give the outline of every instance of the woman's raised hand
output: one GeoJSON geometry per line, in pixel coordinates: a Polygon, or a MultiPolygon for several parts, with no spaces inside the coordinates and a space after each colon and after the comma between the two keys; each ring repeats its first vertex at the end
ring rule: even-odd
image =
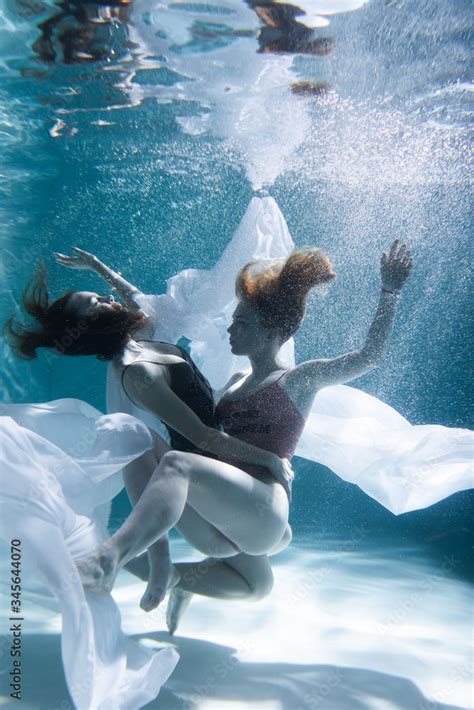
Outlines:
{"type": "Polygon", "coordinates": [[[270,469],[271,472],[274,478],[282,484],[288,494],[291,503],[292,491],[292,485],[294,477],[294,472],[288,459],[274,455],[270,469]]]}
{"type": "Polygon", "coordinates": [[[395,239],[391,246],[389,253],[383,252],[381,259],[381,273],[382,287],[390,291],[398,291],[403,287],[412,267],[412,259],[410,251],[407,245],[403,243],[399,248],[399,240],[395,239]]]}
{"type": "Polygon", "coordinates": [[[99,259],[94,255],[76,247],[71,247],[75,255],[69,256],[59,253],[54,253],[57,262],[62,265],[69,268],[95,271],[99,263],[99,259]]]}

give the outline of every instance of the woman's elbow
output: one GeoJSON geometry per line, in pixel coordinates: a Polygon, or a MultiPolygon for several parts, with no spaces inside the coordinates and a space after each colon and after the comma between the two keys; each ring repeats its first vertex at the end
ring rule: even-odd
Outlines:
{"type": "Polygon", "coordinates": [[[382,362],[383,358],[385,354],[385,350],[379,349],[372,350],[361,351],[363,366],[366,372],[368,372],[380,366],[382,362]]]}

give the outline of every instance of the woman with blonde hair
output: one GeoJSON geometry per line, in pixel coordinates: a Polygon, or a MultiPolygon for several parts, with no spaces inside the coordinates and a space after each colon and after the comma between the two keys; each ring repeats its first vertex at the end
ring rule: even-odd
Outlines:
{"type": "MultiPolygon", "coordinates": [[[[92,593],[110,590],[121,565],[149,582],[140,606],[149,610],[158,604],[171,586],[167,615],[168,630],[173,633],[193,594],[226,599],[260,599],[271,591],[273,579],[269,558],[292,540],[288,514],[293,473],[287,459],[292,453],[323,464],[344,480],[353,483],[395,515],[431,505],[471,485],[472,432],[435,425],[412,425],[391,407],[361,390],[338,383],[354,379],[380,363],[391,329],[398,295],[412,267],[409,250],[395,242],[381,262],[382,291],[373,322],[361,347],[338,358],[311,360],[295,366],[292,337],[302,321],[310,289],[321,290],[335,279],[331,263],[320,249],[296,250],[275,200],[255,197],[220,260],[209,270],[186,269],[168,280],[166,294],[144,295],[87,252],[76,249],[73,256],[57,255],[63,265],[95,271],[118,293],[122,303],[93,292],[71,292],[51,303],[42,272],[26,292],[24,305],[36,326],[10,322],[11,341],[23,356],[31,358],[40,346],[68,355],[93,354],[108,363],[108,415],[104,417],[84,402],[70,399],[36,405],[3,405],[2,418],[45,438],[52,448],[39,440],[34,466],[20,467],[14,457],[1,499],[11,512],[6,535],[12,529],[15,505],[20,506],[25,544],[39,551],[53,592],[59,588],[66,569],[74,568],[75,586],[65,579],[64,593],[72,616],[85,609],[79,591],[95,613],[88,637],[121,645],[109,631],[118,625],[103,614],[103,603],[112,596],[92,593]],[[69,507],[96,522],[99,510],[123,487],[122,467],[134,510],[112,539],[103,525],[94,537],[80,516],[81,545],[64,525],[69,507]],[[167,531],[173,526],[207,559],[173,565],[169,557],[167,531]],[[58,547],[48,545],[33,525],[48,503],[58,547]],[[36,480],[40,468],[58,481],[57,494],[47,484],[29,491],[30,478],[36,480]],[[185,349],[171,344],[188,337],[192,359],[185,349]],[[251,369],[243,373],[242,355],[250,359],[251,369]],[[165,423],[169,443],[159,437],[165,423]],[[202,371],[219,390],[213,392],[202,371]],[[228,327],[232,352],[227,347],[228,327]]],[[[68,683],[78,673],[93,679],[86,643],[76,654],[78,633],[66,624],[62,641],[70,652],[65,667],[68,683]]],[[[164,675],[160,680],[153,668],[135,688],[154,695],[177,659],[157,661],[164,675]]],[[[107,662],[110,684],[99,684],[107,698],[113,686],[122,687],[115,665],[107,662]]],[[[5,454],[15,441],[12,431],[5,454]]]]}
{"type": "MultiPolygon", "coordinates": [[[[396,297],[408,277],[412,263],[408,248],[395,240],[388,254],[383,253],[381,266],[382,288],[379,306],[362,349],[330,360],[310,360],[290,370],[283,366],[278,355],[282,346],[298,329],[303,319],[308,295],[313,286],[332,281],[335,275],[328,257],[319,249],[298,250],[287,258],[263,267],[257,263],[246,264],[236,279],[236,294],[239,300],[229,331],[232,353],[249,357],[252,369],[249,374],[238,373],[229,381],[221,394],[216,411],[224,431],[209,428],[205,439],[199,442],[201,448],[216,452],[216,442],[228,436],[288,460],[293,453],[316,395],[321,388],[354,379],[378,365],[387,343],[394,315],[396,297]]],[[[228,453],[221,447],[216,460],[194,452],[161,449],[161,458],[128,518],[117,532],[93,554],[76,561],[86,590],[111,590],[119,568],[133,560],[178,524],[186,506],[221,533],[225,559],[187,564],[201,565],[202,574],[183,575],[184,567],[177,566],[182,579],[172,593],[168,617],[169,630],[174,630],[193,592],[229,599],[249,595],[244,573],[247,563],[268,571],[266,594],[272,585],[267,556],[281,541],[288,526],[289,486],[277,480],[257,461],[244,463],[229,446],[228,453]]],[[[177,404],[172,392],[163,403],[162,375],[153,364],[138,362],[133,366],[137,376],[123,379],[130,398],[143,409],[156,412],[157,401],[165,408],[177,404]]],[[[181,433],[193,442],[195,419],[188,411],[179,424],[181,433]]]]}

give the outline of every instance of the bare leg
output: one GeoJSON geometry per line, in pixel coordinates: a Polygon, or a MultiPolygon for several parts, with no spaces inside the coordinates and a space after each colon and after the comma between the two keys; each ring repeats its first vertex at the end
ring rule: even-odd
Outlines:
{"type": "MultiPolygon", "coordinates": [[[[151,546],[146,553],[129,561],[125,567],[141,579],[148,582],[147,587],[139,605],[146,611],[156,608],[162,601],[167,591],[179,581],[177,566],[172,564],[170,559],[167,533],[151,546]]],[[[191,545],[208,556],[227,557],[238,554],[240,550],[216,528],[209,523],[186,503],[181,517],[175,527],[191,545]]],[[[148,452],[127,467],[124,472],[124,477],[128,495],[133,505],[138,501],[159,461],[151,452],[148,452]]],[[[159,458],[171,448],[159,437],[158,445],[162,448],[158,452],[159,458]]],[[[158,451],[155,446],[155,456],[158,451]]]]}
{"type": "MultiPolygon", "coordinates": [[[[180,582],[171,589],[166,612],[167,623],[170,634],[174,633],[182,616],[189,605],[194,594],[223,599],[258,599],[270,592],[273,576],[266,556],[252,556],[235,553],[231,542],[187,504],[182,516],[176,527],[193,546],[208,555],[207,559],[197,562],[184,562],[175,564],[180,576],[180,582]]],[[[146,553],[126,563],[127,570],[144,580],[149,579],[149,567],[146,553]]],[[[291,541],[292,532],[288,523],[281,540],[268,554],[273,555],[285,548],[291,541]]]]}
{"type": "MultiPolygon", "coordinates": [[[[171,635],[176,629],[180,618],[191,601],[194,592],[224,598],[240,598],[249,594],[250,586],[246,582],[242,587],[242,577],[225,564],[217,565],[218,559],[237,555],[239,551],[235,545],[216,528],[209,523],[186,503],[182,516],[175,526],[191,546],[209,556],[204,563],[179,563],[173,566],[180,578],[179,567],[188,579],[188,584],[179,589],[174,587],[167,606],[167,623],[171,635]],[[196,582],[202,579],[205,572],[207,589],[191,587],[192,581],[196,582]]],[[[126,569],[141,579],[148,582],[148,589],[153,583],[154,576],[150,574],[149,554],[144,553],[125,564],[126,569]]]]}
{"type": "Polygon", "coordinates": [[[275,547],[268,551],[268,556],[272,556],[280,552],[285,549],[289,546],[292,540],[292,531],[291,527],[288,523],[283,535],[281,539],[275,546],[275,547]]]}
{"type": "MultiPolygon", "coordinates": [[[[189,605],[194,594],[221,599],[249,599],[257,600],[261,599],[269,594],[273,585],[273,576],[267,555],[252,556],[241,553],[229,559],[218,559],[210,557],[198,562],[177,563],[180,579],[179,583],[171,590],[168,602],[166,617],[168,629],[171,635],[175,632],[182,616],[189,605]]],[[[147,579],[148,573],[148,565],[146,555],[144,554],[127,564],[127,569],[143,579],[147,579]]]]}
{"type": "MultiPolygon", "coordinates": [[[[273,583],[273,576],[267,555],[257,556],[249,556],[242,553],[230,559],[217,559],[210,557],[198,563],[180,563],[176,565],[180,575],[180,582],[171,589],[167,607],[166,617],[168,629],[171,636],[175,632],[183,615],[190,603],[194,594],[226,599],[260,599],[270,593],[273,583]],[[231,569],[237,574],[228,575],[231,569]]],[[[269,551],[268,555],[274,555],[286,548],[290,544],[292,537],[292,530],[288,523],[284,533],[276,546],[269,551]]]]}
{"type": "Polygon", "coordinates": [[[214,526],[206,520],[195,510],[187,503],[180,518],[175,527],[186,540],[197,550],[210,557],[222,558],[223,557],[227,558],[239,554],[240,548],[214,526]]]}
{"type": "MultiPolygon", "coordinates": [[[[217,598],[228,599],[242,599],[252,596],[252,589],[249,583],[242,575],[227,564],[225,560],[209,557],[199,562],[181,563],[176,564],[180,577],[179,583],[171,589],[167,605],[166,618],[168,628],[170,635],[174,633],[181,618],[195,594],[217,598]]],[[[145,580],[148,579],[149,569],[147,555],[143,554],[126,564],[126,569],[145,580]]]]}
{"type": "MultiPolygon", "coordinates": [[[[231,566],[230,560],[209,557],[198,562],[189,562],[175,563],[180,575],[180,579],[176,587],[183,591],[204,596],[223,599],[241,599],[251,597],[253,592],[252,580],[231,566]]],[[[125,568],[141,579],[147,580],[149,576],[149,565],[146,552],[126,564],[125,568]]],[[[252,560],[259,560],[261,556],[245,556],[252,560]]],[[[244,556],[244,552],[239,557],[244,556]]]]}
{"type": "Polygon", "coordinates": [[[175,632],[184,613],[191,601],[194,594],[224,599],[237,599],[260,600],[269,594],[273,586],[273,575],[270,564],[266,555],[253,556],[242,553],[226,560],[210,558],[197,563],[178,563],[181,579],[179,585],[172,589],[169,597],[166,616],[167,624],[170,634],[175,632]]]}
{"type": "MultiPolygon", "coordinates": [[[[179,574],[170,559],[168,534],[165,534],[148,548],[147,552],[148,560],[148,584],[140,602],[140,607],[146,611],[156,608],[164,598],[167,590],[179,581],[179,574]]],[[[147,485],[158,463],[156,453],[160,457],[171,449],[164,440],[157,436],[155,452],[149,451],[128,465],[124,470],[124,480],[128,496],[133,507],[136,504],[147,485]]]]}
{"type": "MultiPolygon", "coordinates": [[[[212,557],[197,563],[180,563],[176,565],[180,575],[180,582],[171,589],[167,607],[166,618],[170,635],[175,632],[183,615],[190,603],[194,594],[224,599],[260,599],[271,591],[273,580],[273,575],[266,555],[258,556],[249,556],[244,553],[225,559],[216,559],[212,557]],[[228,575],[231,569],[237,574],[228,575]]],[[[268,555],[278,554],[290,544],[292,537],[291,527],[288,523],[284,533],[276,546],[269,551],[268,555]]],[[[199,541],[204,541],[204,534],[208,531],[202,530],[199,541]]],[[[215,543],[214,536],[210,536],[211,542],[215,543]]],[[[190,511],[196,516],[195,511],[190,511]]]]}
{"type": "MultiPolygon", "coordinates": [[[[239,554],[240,550],[216,528],[209,523],[186,503],[182,516],[175,527],[192,546],[209,557],[220,558],[227,558],[239,554]]],[[[150,576],[150,568],[149,557],[148,553],[143,553],[123,565],[128,571],[144,581],[148,580],[150,576]]],[[[158,540],[152,547],[158,544],[158,540]]]]}
{"type": "Polygon", "coordinates": [[[264,483],[229,464],[193,454],[172,451],[164,455],[145,490],[129,517],[111,539],[94,553],[76,562],[85,586],[96,591],[108,590],[112,587],[118,568],[146,549],[177,523],[183,512],[186,502],[202,516],[217,528],[243,551],[251,555],[260,555],[273,548],[281,540],[287,524],[288,510],[288,499],[282,486],[276,482],[264,483]]]}

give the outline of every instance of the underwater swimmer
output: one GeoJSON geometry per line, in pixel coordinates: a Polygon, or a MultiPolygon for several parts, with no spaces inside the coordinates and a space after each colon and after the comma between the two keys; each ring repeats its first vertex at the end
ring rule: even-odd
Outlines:
{"type": "MultiPolygon", "coordinates": [[[[289,493],[293,473],[288,462],[270,451],[257,448],[218,430],[213,395],[210,386],[183,349],[167,344],[139,340],[138,334],[147,324],[147,318],[133,301],[133,295],[139,291],[89,254],[77,249],[74,257],[56,255],[59,262],[74,268],[92,268],[114,286],[124,303],[119,303],[111,296],[101,296],[94,292],[68,292],[50,304],[44,269],[40,270],[25,292],[23,299],[25,311],[37,321],[39,328],[24,327],[12,318],[7,325],[14,348],[22,357],[33,358],[38,347],[48,347],[67,355],[96,355],[102,360],[109,361],[118,374],[125,392],[141,409],[152,413],[167,426],[170,437],[171,447],[155,432],[151,430],[155,443],[155,451],[146,453],[124,470],[125,485],[132,504],[136,503],[146,486],[162,455],[173,449],[196,453],[208,453],[260,466],[273,485],[278,479],[289,493]]],[[[190,506],[186,504],[176,527],[191,544],[204,553],[219,557],[236,555],[239,551],[237,545],[190,506]]],[[[149,548],[147,570],[149,583],[141,601],[141,607],[148,611],[158,605],[166,593],[166,589],[176,583],[180,576],[170,561],[167,535],[149,548]]],[[[280,537],[283,545],[288,544],[291,534],[288,526],[280,537]]],[[[248,564],[247,589],[256,587],[248,564]]]]}
{"type": "MultiPolygon", "coordinates": [[[[360,349],[332,359],[308,361],[286,371],[278,360],[278,353],[283,343],[295,333],[303,320],[307,295],[312,287],[332,280],[335,276],[328,258],[318,248],[295,252],[283,261],[261,268],[256,264],[248,264],[237,277],[236,290],[239,301],[229,330],[232,352],[249,358],[252,372],[235,377],[226,387],[217,406],[217,411],[228,433],[243,440],[265,446],[275,453],[291,455],[308,416],[313,399],[321,388],[346,382],[362,375],[378,365],[386,347],[394,318],[396,298],[410,273],[412,262],[409,249],[395,240],[388,254],[384,252],[381,261],[382,290],[376,313],[364,343],[360,349]]],[[[145,495],[141,496],[125,523],[107,542],[92,554],[76,562],[86,588],[98,590],[111,588],[119,568],[151,545],[178,522],[186,504],[221,532],[249,557],[264,558],[281,539],[288,521],[288,497],[282,485],[259,476],[256,467],[235,466],[227,460],[213,460],[194,453],[170,451],[163,455],[148,484],[145,495]]],[[[218,578],[224,567],[210,565],[199,574],[182,576],[178,588],[171,591],[168,621],[170,628],[175,627],[192,594],[205,578],[225,588],[226,580],[218,578]]],[[[145,405],[153,399],[153,391],[132,393],[145,405]]]]}

